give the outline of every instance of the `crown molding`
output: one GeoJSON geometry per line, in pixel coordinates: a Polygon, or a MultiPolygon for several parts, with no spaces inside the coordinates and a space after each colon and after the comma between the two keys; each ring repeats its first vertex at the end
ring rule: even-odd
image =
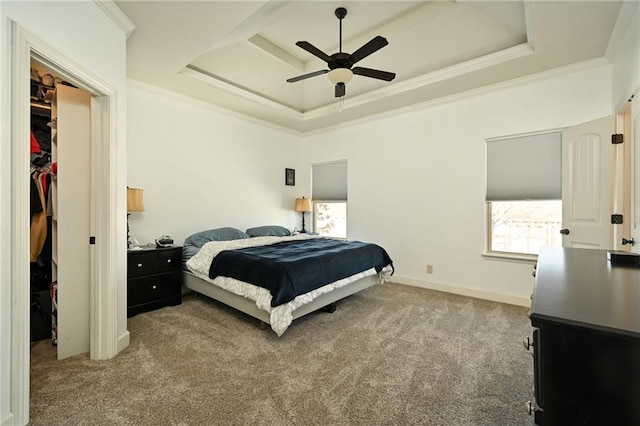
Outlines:
{"type": "Polygon", "coordinates": [[[530,46],[535,50],[536,43],[535,42],[534,26],[533,21],[533,0],[523,0],[525,22],[527,41],[530,46]]]}
{"type": "Polygon", "coordinates": [[[250,45],[277,59],[301,72],[305,72],[305,64],[279,47],[258,34],[257,34],[246,40],[250,45]]]}
{"type": "Polygon", "coordinates": [[[604,67],[610,67],[611,65],[605,58],[601,57],[529,75],[524,76],[501,82],[442,97],[436,98],[430,100],[385,111],[367,116],[346,121],[333,125],[302,132],[302,136],[304,137],[328,133],[345,128],[416,112],[439,106],[453,103],[504,90],[508,90],[552,78],[559,77],[577,72],[604,67]]]}
{"type": "MultiPolygon", "coordinates": [[[[409,80],[392,84],[373,91],[349,98],[344,103],[342,110],[351,108],[416,89],[486,68],[534,53],[532,48],[527,42],[519,45],[506,49],[468,61],[441,69],[409,80]]],[[[307,120],[316,119],[323,116],[335,113],[335,105],[326,105],[303,113],[303,120],[307,120]]]]}
{"type": "Polygon", "coordinates": [[[104,12],[108,16],[122,29],[125,34],[127,39],[132,34],[136,27],[133,23],[118,7],[112,0],[94,0],[95,4],[99,6],[104,12]]]}
{"type": "MultiPolygon", "coordinates": [[[[352,108],[399,94],[486,68],[502,63],[533,54],[533,49],[527,42],[515,46],[458,64],[454,65],[405,81],[395,83],[367,93],[351,97],[343,103],[342,110],[352,108]]],[[[302,112],[244,88],[205,72],[188,64],[179,74],[218,88],[283,113],[290,118],[302,121],[312,120],[337,113],[334,104],[326,105],[306,112],[302,112]]]]}
{"type": "Polygon", "coordinates": [[[621,43],[638,8],[639,1],[623,1],[621,6],[605,52],[605,57],[612,63],[620,47],[621,43]]]}
{"type": "Polygon", "coordinates": [[[220,106],[173,91],[131,78],[127,78],[127,82],[128,86],[132,87],[157,96],[165,97],[172,100],[225,115],[240,120],[280,131],[297,136],[302,136],[301,132],[290,127],[281,125],[230,109],[220,106]]]}
{"type": "Polygon", "coordinates": [[[272,100],[266,97],[226,81],[214,75],[209,74],[191,65],[187,65],[179,74],[199,81],[226,91],[283,113],[291,118],[302,119],[302,113],[292,108],[272,100]]]}

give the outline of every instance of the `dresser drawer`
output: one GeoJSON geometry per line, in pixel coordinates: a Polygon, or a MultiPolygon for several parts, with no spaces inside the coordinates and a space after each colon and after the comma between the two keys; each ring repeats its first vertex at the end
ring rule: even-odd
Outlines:
{"type": "Polygon", "coordinates": [[[158,274],[137,278],[129,279],[127,291],[128,305],[133,306],[153,302],[172,297],[180,297],[181,291],[181,272],[175,272],[158,274]]]}

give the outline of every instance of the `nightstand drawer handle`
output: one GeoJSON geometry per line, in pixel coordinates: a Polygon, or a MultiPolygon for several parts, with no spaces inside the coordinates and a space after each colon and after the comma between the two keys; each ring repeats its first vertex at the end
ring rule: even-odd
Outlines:
{"type": "Polygon", "coordinates": [[[152,288],[154,290],[158,287],[155,285],[153,285],[152,288]]]}
{"type": "Polygon", "coordinates": [[[139,268],[140,268],[144,265],[142,263],[138,263],[137,266],[139,268]]]}

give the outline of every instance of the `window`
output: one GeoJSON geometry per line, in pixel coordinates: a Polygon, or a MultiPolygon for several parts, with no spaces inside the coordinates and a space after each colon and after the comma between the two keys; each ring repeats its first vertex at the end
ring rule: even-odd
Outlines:
{"type": "Polygon", "coordinates": [[[489,203],[491,223],[491,244],[490,251],[497,252],[528,254],[537,254],[540,248],[546,246],[561,246],[562,242],[560,231],[561,227],[562,205],[562,200],[551,200],[549,201],[498,201],[489,203]]]}
{"type": "Polygon", "coordinates": [[[343,201],[322,201],[320,202],[314,202],[314,230],[318,235],[342,238],[346,238],[347,234],[347,203],[343,201]]]}
{"type": "Polygon", "coordinates": [[[521,255],[536,255],[542,246],[561,246],[562,242],[560,231],[562,225],[561,132],[550,132],[537,134],[492,140],[487,141],[487,189],[486,196],[488,216],[488,251],[521,255]]]}
{"type": "Polygon", "coordinates": [[[313,226],[314,232],[320,235],[342,238],[347,238],[347,160],[328,163],[318,164],[312,166],[312,196],[314,209],[313,210],[313,226]]]}

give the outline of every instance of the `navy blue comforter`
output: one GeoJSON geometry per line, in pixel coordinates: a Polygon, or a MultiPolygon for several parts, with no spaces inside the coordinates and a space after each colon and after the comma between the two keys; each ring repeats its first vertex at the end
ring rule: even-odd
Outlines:
{"type": "Polygon", "coordinates": [[[387,265],[392,265],[392,261],[385,250],[377,244],[321,238],[287,241],[270,245],[222,251],[213,259],[209,273],[211,279],[221,276],[229,277],[268,289],[272,296],[271,306],[273,307],[289,302],[299,295],[304,294],[325,285],[367,270],[374,267],[378,273],[387,265]]]}

